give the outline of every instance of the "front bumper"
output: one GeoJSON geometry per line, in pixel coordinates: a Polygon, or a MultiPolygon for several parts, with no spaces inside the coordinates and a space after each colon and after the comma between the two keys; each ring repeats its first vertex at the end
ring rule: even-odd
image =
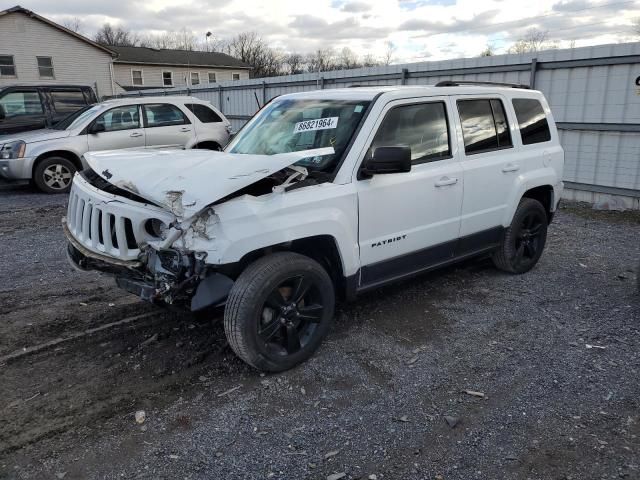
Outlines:
{"type": "Polygon", "coordinates": [[[32,178],[32,169],[34,158],[28,157],[14,159],[0,160],[0,177],[9,180],[28,180],[32,178]]]}
{"type": "Polygon", "coordinates": [[[218,307],[224,305],[229,292],[234,283],[232,279],[216,271],[206,271],[203,263],[192,256],[184,256],[174,251],[157,252],[151,248],[145,252],[144,261],[127,262],[100,255],[86,249],[74,239],[65,224],[64,229],[68,239],[67,258],[73,267],[85,271],[97,270],[113,276],[118,287],[150,303],[165,305],[174,305],[195,312],[211,307],[218,307]]]}

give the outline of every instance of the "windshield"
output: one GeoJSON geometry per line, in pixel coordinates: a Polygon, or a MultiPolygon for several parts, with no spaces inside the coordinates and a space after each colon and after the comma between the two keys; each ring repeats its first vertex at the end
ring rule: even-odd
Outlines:
{"type": "Polygon", "coordinates": [[[335,154],[305,158],[295,164],[315,171],[330,173],[339,162],[354,133],[361,121],[370,101],[311,100],[283,99],[274,101],[266,106],[250,124],[239,132],[227,151],[230,153],[271,155],[333,146],[335,154]]]}
{"type": "Polygon", "coordinates": [[[71,114],[52,126],[53,129],[62,130],[72,130],[82,125],[84,121],[92,117],[92,116],[106,107],[99,105],[89,105],[71,114]]]}

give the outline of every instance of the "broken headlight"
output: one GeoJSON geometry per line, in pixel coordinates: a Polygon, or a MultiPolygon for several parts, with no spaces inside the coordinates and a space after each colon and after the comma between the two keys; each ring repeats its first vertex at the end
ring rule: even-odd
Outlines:
{"type": "Polygon", "coordinates": [[[168,236],[169,226],[162,221],[158,219],[153,218],[145,221],[145,229],[149,235],[165,240],[168,236]]]}
{"type": "Polygon", "coordinates": [[[18,141],[11,142],[0,146],[0,159],[16,159],[23,158],[26,150],[26,143],[20,140],[18,141]]]}

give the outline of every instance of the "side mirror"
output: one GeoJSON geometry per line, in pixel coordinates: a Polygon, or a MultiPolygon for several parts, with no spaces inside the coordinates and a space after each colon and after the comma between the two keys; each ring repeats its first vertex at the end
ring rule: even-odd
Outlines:
{"type": "Polygon", "coordinates": [[[94,134],[100,133],[106,131],[105,125],[102,123],[94,123],[90,128],[89,133],[94,134]]]}
{"type": "Polygon", "coordinates": [[[411,171],[411,148],[404,146],[386,146],[375,148],[372,157],[365,161],[363,166],[362,173],[365,178],[378,174],[398,173],[411,171]]]}

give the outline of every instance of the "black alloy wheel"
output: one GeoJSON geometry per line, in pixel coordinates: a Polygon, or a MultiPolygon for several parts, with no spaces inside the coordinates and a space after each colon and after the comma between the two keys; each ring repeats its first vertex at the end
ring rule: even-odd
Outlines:
{"type": "Polygon", "coordinates": [[[335,293],[333,284],[326,270],[316,261],[306,256],[291,252],[279,252],[262,257],[247,267],[234,283],[227,300],[224,316],[225,333],[234,352],[247,363],[258,369],[273,372],[287,370],[309,358],[319,346],[329,329],[335,305],[335,293]]]}
{"type": "Polygon", "coordinates": [[[297,353],[308,344],[324,315],[325,306],[317,285],[308,277],[303,275],[285,279],[267,296],[257,328],[264,347],[268,352],[286,356],[297,353]]]}
{"type": "Polygon", "coordinates": [[[506,272],[519,274],[524,273],[533,268],[540,258],[546,243],[548,220],[547,212],[540,202],[531,198],[522,198],[514,215],[511,224],[504,232],[501,244],[492,257],[496,267],[506,272]]]}

